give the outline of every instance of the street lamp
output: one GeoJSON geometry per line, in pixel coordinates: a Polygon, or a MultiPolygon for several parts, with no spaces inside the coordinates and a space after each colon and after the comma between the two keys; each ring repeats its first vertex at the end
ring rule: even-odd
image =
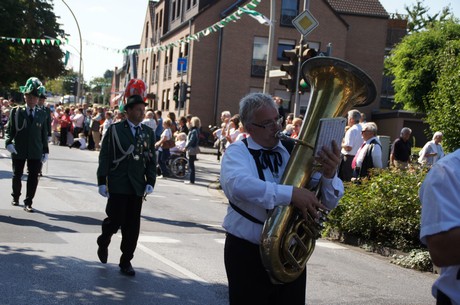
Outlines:
{"type": "Polygon", "coordinates": [[[77,89],[77,100],[80,101],[81,95],[82,76],[81,72],[82,66],[82,38],[80,28],[77,19],[72,10],[64,0],[62,0],[62,1],[67,7],[71,13],[76,23],[79,34],[80,43],[79,62],[78,84],[77,89]]]}

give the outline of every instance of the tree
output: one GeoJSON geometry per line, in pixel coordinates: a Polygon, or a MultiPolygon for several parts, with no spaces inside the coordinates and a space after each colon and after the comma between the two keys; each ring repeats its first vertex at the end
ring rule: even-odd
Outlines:
{"type": "Polygon", "coordinates": [[[428,15],[429,8],[423,5],[423,0],[417,0],[415,5],[410,6],[405,6],[405,9],[408,14],[408,21],[407,28],[409,34],[416,32],[418,32],[431,27],[434,23],[438,21],[443,22],[448,20],[453,16],[450,7],[444,7],[442,11],[437,13],[433,15],[428,15]]]}
{"type": "Polygon", "coordinates": [[[443,131],[443,145],[446,151],[452,151],[460,147],[460,122],[458,119],[460,112],[460,40],[453,40],[448,42],[440,60],[441,61],[440,68],[439,77],[428,97],[428,102],[430,106],[427,115],[426,121],[430,126],[432,132],[443,131]]]}
{"type": "Polygon", "coordinates": [[[391,52],[390,57],[386,58],[385,65],[388,73],[394,76],[393,85],[395,89],[395,101],[404,105],[404,109],[417,111],[425,113],[430,109],[430,103],[427,99],[433,89],[433,84],[436,84],[441,70],[441,66],[446,60],[445,56],[450,56],[446,51],[447,45],[452,41],[460,39],[460,25],[453,20],[443,22],[435,22],[429,29],[406,36],[391,52]]]}
{"type": "Polygon", "coordinates": [[[445,134],[444,145],[447,151],[460,147],[460,136],[458,132],[460,125],[458,118],[460,107],[460,88],[460,63],[458,59],[460,52],[460,25],[457,20],[451,19],[444,22],[435,22],[428,29],[406,36],[395,48],[385,62],[389,72],[395,77],[393,83],[395,90],[395,100],[402,104],[405,109],[426,113],[426,121],[430,126],[430,130],[426,133],[432,133],[439,130],[445,134]]]}
{"type": "Polygon", "coordinates": [[[113,77],[114,71],[112,70],[106,70],[104,74],[103,73],[103,77],[109,81],[110,83],[113,77]]]}
{"type": "MultiPolygon", "coordinates": [[[[16,87],[23,84],[28,77],[35,76],[42,80],[50,78],[54,78],[62,74],[64,70],[64,65],[62,61],[64,54],[58,45],[43,44],[15,43],[5,40],[0,40],[0,88],[5,88],[16,87]]],[[[2,36],[20,38],[31,38],[64,37],[65,33],[60,27],[53,11],[52,1],[48,0],[2,0],[0,3],[0,27],[2,30],[2,36]]]]}

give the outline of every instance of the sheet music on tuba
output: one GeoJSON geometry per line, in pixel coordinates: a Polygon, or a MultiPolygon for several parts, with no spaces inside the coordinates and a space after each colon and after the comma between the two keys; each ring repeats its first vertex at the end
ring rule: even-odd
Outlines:
{"type": "Polygon", "coordinates": [[[332,148],[331,144],[332,140],[336,140],[335,141],[340,148],[345,132],[345,128],[347,123],[347,119],[343,117],[339,117],[335,118],[326,118],[320,119],[315,148],[314,156],[318,156],[318,154],[322,147],[325,146],[332,148]]]}

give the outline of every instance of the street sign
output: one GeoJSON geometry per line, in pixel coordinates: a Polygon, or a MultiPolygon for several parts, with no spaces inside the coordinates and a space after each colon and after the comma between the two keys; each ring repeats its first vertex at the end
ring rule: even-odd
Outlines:
{"type": "Polygon", "coordinates": [[[305,10],[295,18],[292,21],[293,24],[300,33],[305,36],[315,29],[319,24],[319,23],[308,10],[305,10]]]}
{"type": "Polygon", "coordinates": [[[270,70],[269,73],[269,77],[282,77],[286,75],[286,72],[279,70],[281,69],[277,69],[275,70],[270,70]]]}
{"type": "Polygon", "coordinates": [[[186,72],[187,70],[187,58],[178,58],[177,71],[180,72],[186,72]]]}

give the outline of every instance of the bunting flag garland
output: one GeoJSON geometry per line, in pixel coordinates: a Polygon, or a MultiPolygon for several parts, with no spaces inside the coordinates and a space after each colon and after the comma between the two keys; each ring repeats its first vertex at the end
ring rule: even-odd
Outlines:
{"type": "Polygon", "coordinates": [[[240,10],[257,20],[259,23],[264,24],[269,26],[272,24],[270,19],[267,18],[267,17],[260,13],[254,10],[247,9],[243,8],[240,8],[240,10]]]}
{"type": "MultiPolygon", "coordinates": [[[[173,48],[187,44],[193,41],[198,41],[202,38],[219,31],[232,22],[236,22],[241,19],[242,14],[246,14],[255,19],[262,24],[271,25],[271,21],[262,14],[254,10],[259,5],[262,0],[252,0],[247,4],[238,8],[235,12],[206,28],[196,33],[179,40],[164,45],[160,45],[148,48],[136,49],[120,49],[110,48],[85,40],[83,40],[86,44],[99,47],[103,49],[117,53],[121,53],[130,55],[134,54],[156,52],[163,52],[173,48]]],[[[14,43],[52,45],[63,45],[69,43],[68,39],[62,39],[22,38],[6,37],[0,36],[0,39],[8,40],[14,43]]]]}
{"type": "Polygon", "coordinates": [[[0,36],[0,39],[10,41],[14,43],[31,44],[35,44],[40,45],[38,44],[47,45],[56,45],[58,46],[65,43],[68,43],[67,39],[64,41],[60,39],[38,38],[24,38],[8,37],[0,36]]]}

